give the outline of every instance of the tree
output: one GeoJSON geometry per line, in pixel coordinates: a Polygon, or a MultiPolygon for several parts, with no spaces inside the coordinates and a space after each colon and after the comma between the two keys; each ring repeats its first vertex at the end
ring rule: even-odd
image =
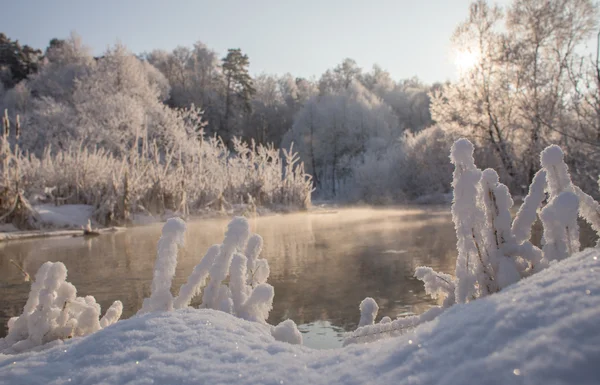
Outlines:
{"type": "Polygon", "coordinates": [[[332,70],[327,70],[321,77],[319,81],[319,90],[321,94],[334,93],[349,88],[353,81],[361,77],[362,70],[353,59],[347,58],[332,70]]]}
{"type": "Polygon", "coordinates": [[[459,55],[467,56],[472,59],[472,65],[462,68],[458,81],[444,86],[440,91],[433,94],[431,109],[434,120],[470,138],[480,146],[492,149],[503,169],[511,180],[509,184],[514,188],[519,188],[531,181],[539,162],[537,155],[542,147],[553,141],[561,141],[568,137],[575,137],[561,127],[571,120],[569,103],[575,90],[568,80],[571,58],[597,25],[597,6],[590,0],[515,0],[504,13],[501,8],[489,6],[485,0],[478,0],[471,4],[469,18],[458,27],[453,37],[453,42],[459,55]],[[516,158],[522,158],[524,162],[515,163],[516,158]]]}
{"type": "Polygon", "coordinates": [[[338,186],[351,177],[353,164],[364,156],[367,151],[382,152],[393,140],[397,127],[397,120],[390,107],[358,82],[354,80],[348,88],[332,94],[312,96],[296,115],[291,129],[285,136],[281,146],[288,147],[294,142],[294,149],[298,151],[322,193],[332,196],[340,194],[338,186]]]}
{"type": "Polygon", "coordinates": [[[193,106],[202,110],[208,124],[205,130],[209,133],[216,133],[220,127],[222,98],[223,80],[218,56],[216,52],[210,49],[203,43],[198,40],[191,49],[186,47],[177,47],[172,51],[155,50],[142,56],[146,61],[158,69],[167,79],[171,89],[170,96],[166,103],[170,106],[176,108],[189,108],[193,106]]]}
{"type": "Polygon", "coordinates": [[[4,33],[0,33],[0,81],[5,89],[11,88],[21,81],[25,79],[31,74],[37,72],[43,58],[42,51],[38,49],[34,49],[27,45],[22,46],[18,41],[11,41],[4,33]]]}
{"type": "Polygon", "coordinates": [[[229,49],[227,56],[222,59],[222,69],[225,82],[225,109],[220,132],[221,136],[227,141],[236,134],[232,126],[232,118],[238,118],[241,113],[248,113],[252,110],[251,100],[256,92],[253,81],[248,72],[249,60],[248,55],[242,54],[241,49],[229,49]]]}

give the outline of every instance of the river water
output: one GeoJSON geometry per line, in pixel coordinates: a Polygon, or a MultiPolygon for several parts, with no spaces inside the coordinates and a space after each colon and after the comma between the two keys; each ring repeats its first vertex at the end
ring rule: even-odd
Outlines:
{"type": "MultiPolygon", "coordinates": [[[[305,345],[320,348],[340,346],[343,332],[355,329],[360,317],[358,305],[366,296],[373,297],[380,306],[379,317],[418,314],[437,303],[424,293],[423,284],[412,276],[417,266],[426,265],[443,272],[453,273],[456,256],[455,235],[448,206],[387,209],[353,208],[254,218],[249,219],[252,231],[261,235],[265,241],[261,256],[268,260],[271,272],[268,282],[275,287],[274,305],[268,323],[276,324],[287,318],[294,319],[304,334],[305,345]]],[[[116,298],[124,303],[124,318],[130,317],[139,309],[144,298],[149,296],[157,243],[162,225],[158,224],[92,238],[60,238],[0,243],[0,337],[5,336],[8,318],[21,314],[31,283],[24,282],[18,269],[10,262],[11,258],[32,276],[45,261],[62,261],[68,269],[68,280],[76,286],[79,296],[93,295],[105,310],[116,298]]],[[[173,288],[176,293],[210,245],[221,242],[229,219],[199,219],[188,222],[186,247],[180,251],[173,288]]],[[[201,298],[196,298],[192,305],[197,306],[201,298]]]]}

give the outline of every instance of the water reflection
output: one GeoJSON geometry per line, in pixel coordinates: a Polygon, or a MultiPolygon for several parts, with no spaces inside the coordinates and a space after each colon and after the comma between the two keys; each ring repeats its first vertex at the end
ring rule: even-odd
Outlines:
{"type": "MultiPolygon", "coordinates": [[[[271,269],[269,281],[275,288],[274,308],[268,321],[275,324],[289,317],[299,324],[309,324],[304,331],[331,326],[331,334],[338,335],[340,329],[349,330],[355,328],[359,319],[358,305],[365,296],[374,297],[380,306],[379,317],[418,313],[435,303],[424,293],[422,283],[413,277],[415,267],[426,264],[444,272],[453,273],[456,255],[455,237],[448,208],[392,209],[346,209],[325,213],[307,213],[250,219],[251,229],[264,237],[263,257],[268,259],[271,269]]],[[[155,225],[89,239],[70,238],[35,240],[0,244],[0,288],[2,295],[0,306],[0,336],[4,336],[7,319],[21,313],[31,284],[23,282],[20,271],[8,261],[13,259],[32,275],[46,261],[63,261],[68,269],[68,280],[78,288],[78,295],[94,295],[105,310],[116,298],[124,302],[124,317],[130,317],[140,308],[143,298],[149,295],[156,247],[162,226],[155,225]]],[[[222,241],[228,219],[210,219],[189,222],[186,248],[181,252],[174,281],[177,291],[209,246],[222,241]]]]}

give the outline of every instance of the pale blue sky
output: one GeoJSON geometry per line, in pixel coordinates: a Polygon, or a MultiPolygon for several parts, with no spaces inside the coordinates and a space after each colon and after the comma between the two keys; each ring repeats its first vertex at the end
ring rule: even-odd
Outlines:
{"type": "Polygon", "coordinates": [[[171,49],[178,45],[190,46],[199,39],[222,56],[228,48],[240,48],[249,55],[253,75],[263,72],[281,74],[288,72],[302,77],[318,76],[347,57],[355,59],[366,70],[376,63],[389,71],[397,80],[415,75],[427,82],[441,81],[454,78],[455,70],[452,60],[449,39],[456,25],[467,17],[469,0],[305,0],[301,1],[265,0],[160,1],[156,0],[52,0],[3,0],[0,31],[24,44],[44,49],[52,37],[64,38],[75,30],[97,55],[119,40],[137,54],[157,48],[171,49]]]}

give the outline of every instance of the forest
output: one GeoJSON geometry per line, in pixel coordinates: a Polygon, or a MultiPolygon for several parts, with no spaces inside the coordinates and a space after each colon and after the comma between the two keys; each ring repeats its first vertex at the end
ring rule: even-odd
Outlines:
{"type": "Polygon", "coordinates": [[[36,200],[94,205],[99,223],[127,221],[130,211],[161,212],[168,210],[185,214],[200,209],[241,203],[262,206],[309,207],[311,198],[377,204],[448,201],[453,170],[447,155],[454,140],[463,136],[475,144],[475,159],[482,168],[494,168],[514,195],[524,195],[541,163],[537,154],[550,143],[562,146],[575,183],[596,196],[600,139],[600,65],[596,36],[598,25],[598,5],[591,0],[557,1],[516,0],[504,8],[479,0],[470,5],[466,17],[451,37],[459,73],[456,80],[424,85],[418,78],[393,79],[389,72],[377,65],[365,70],[349,57],[319,76],[306,79],[292,75],[249,74],[250,57],[237,47],[219,54],[200,41],[190,47],[134,53],[118,43],[96,57],[76,33],[64,39],[53,38],[43,50],[19,44],[18,38],[0,34],[0,108],[5,112],[2,145],[3,186],[7,198],[0,203],[3,221],[11,219],[11,209],[36,200]]]}

